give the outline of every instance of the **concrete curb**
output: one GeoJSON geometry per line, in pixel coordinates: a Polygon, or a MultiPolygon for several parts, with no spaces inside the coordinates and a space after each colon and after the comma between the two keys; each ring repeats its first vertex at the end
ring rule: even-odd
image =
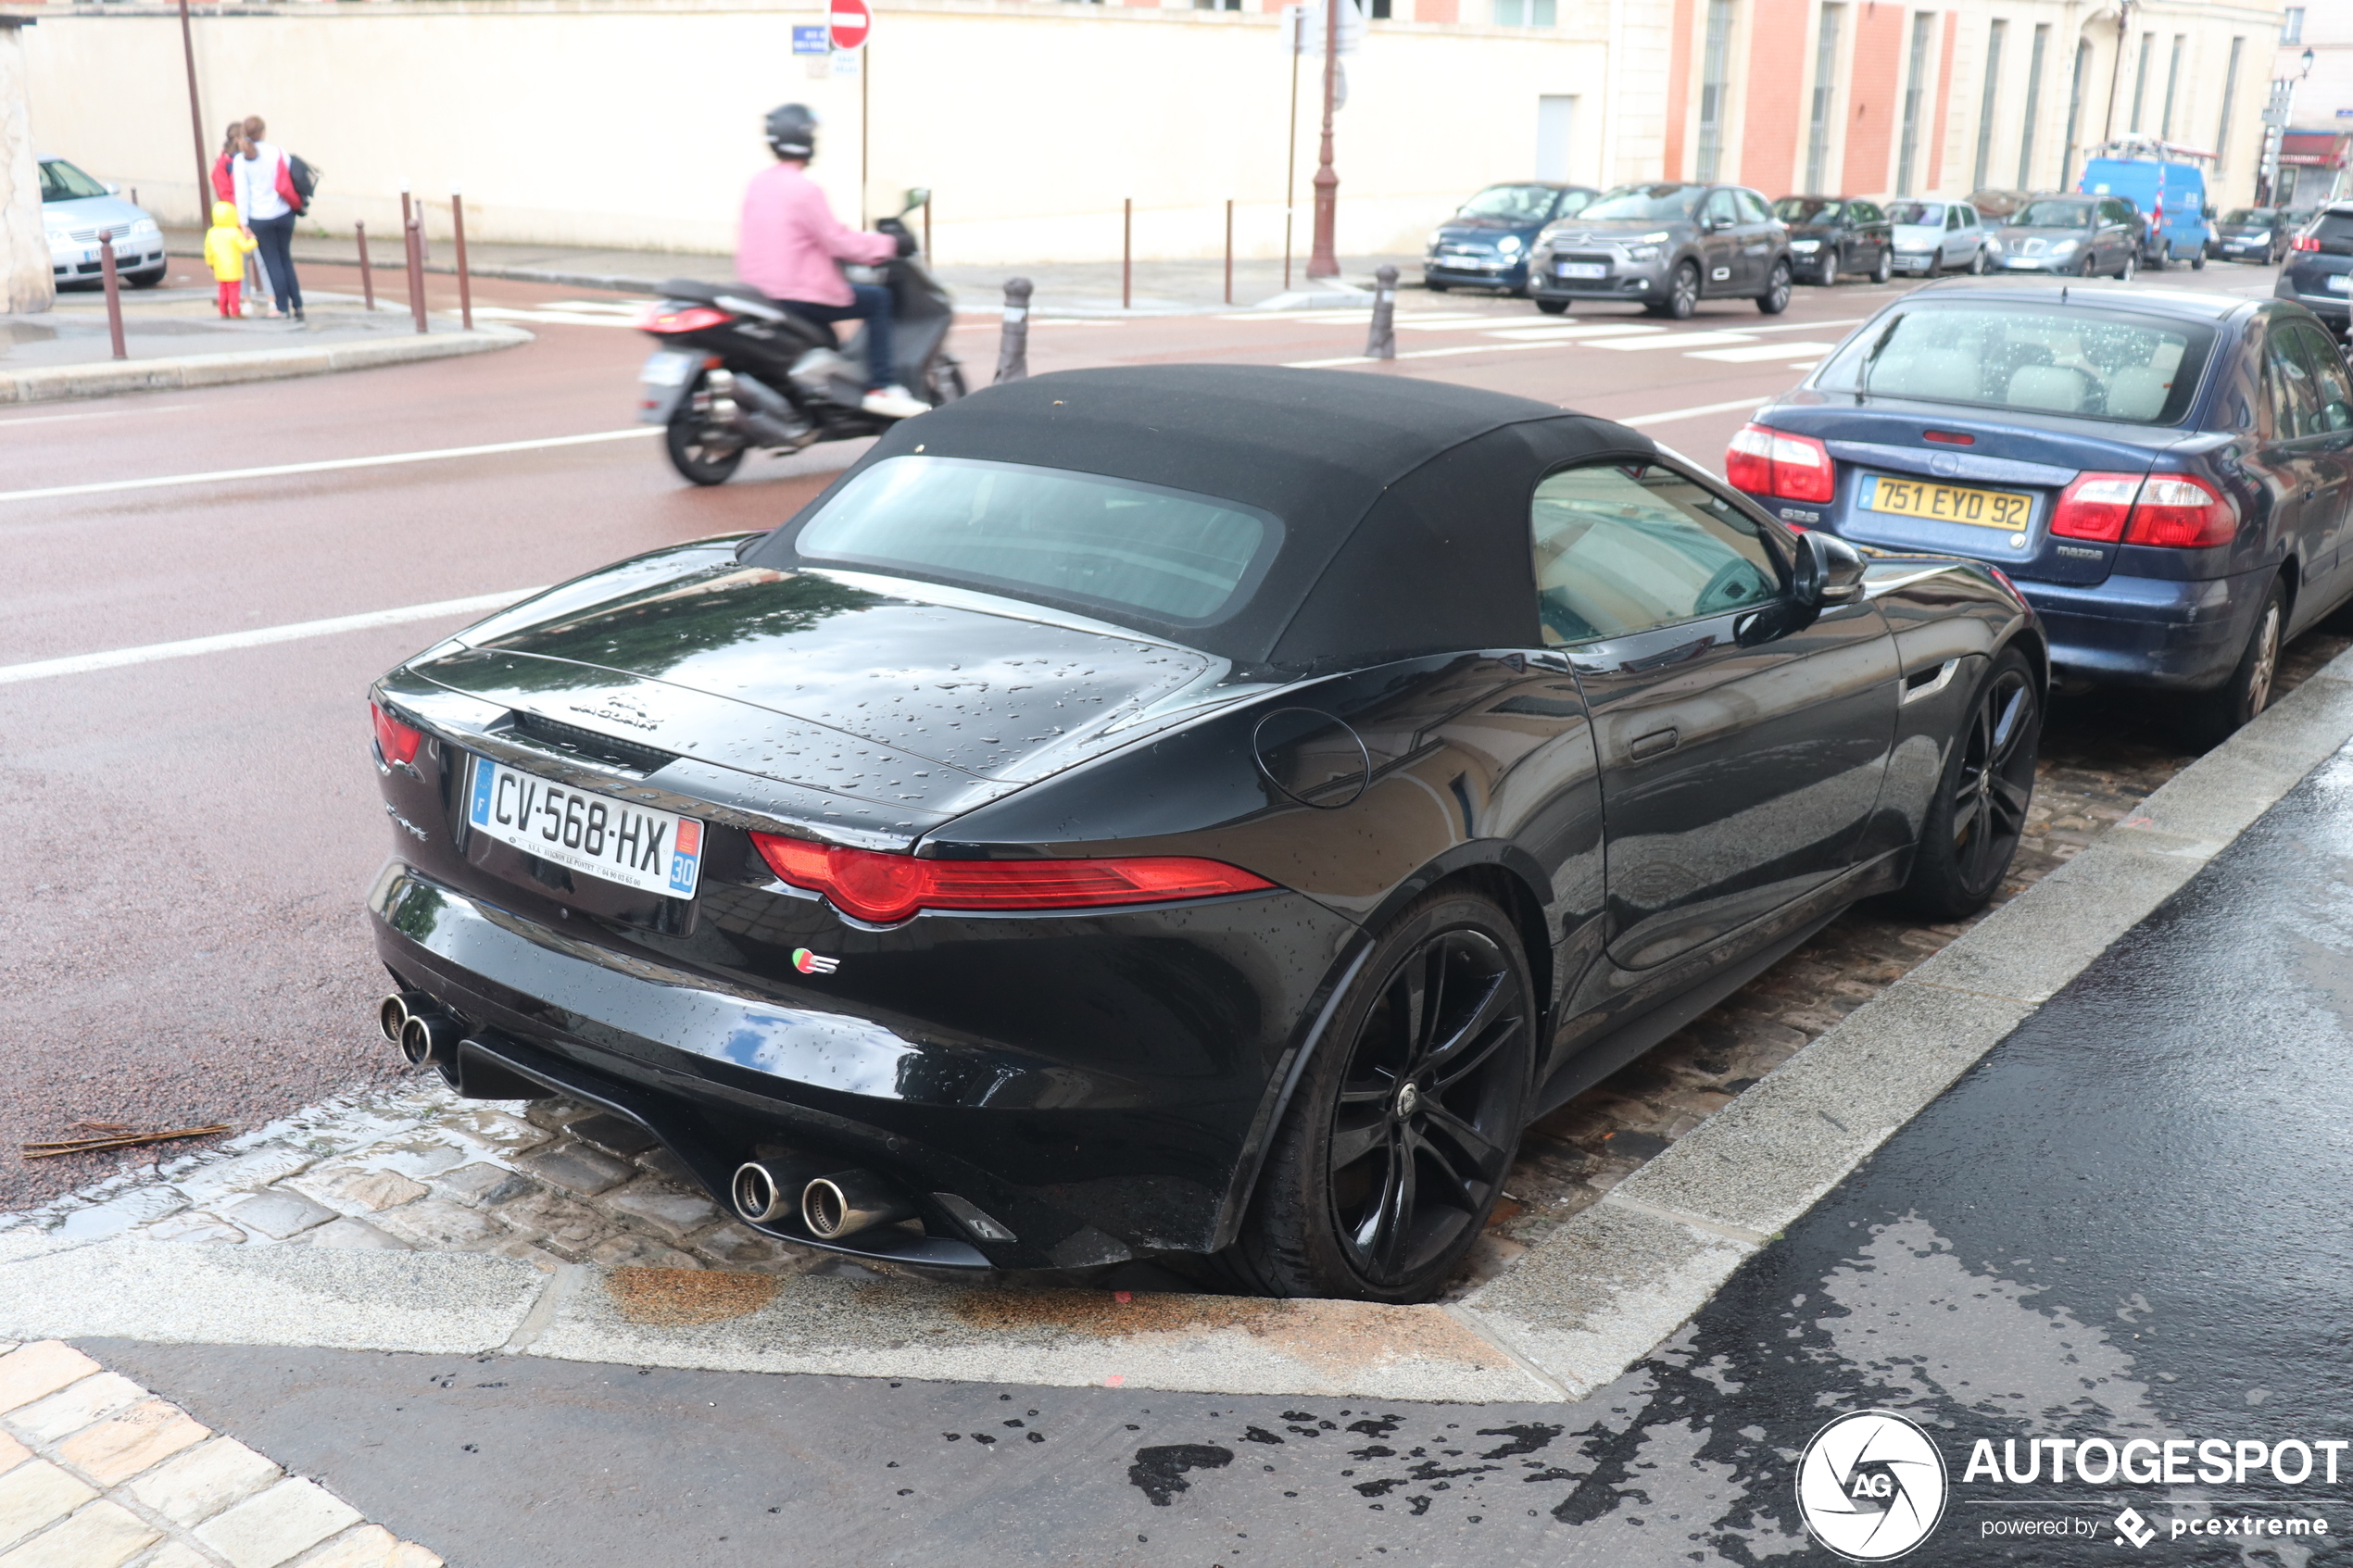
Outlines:
{"type": "Polygon", "coordinates": [[[535,341],[532,332],[517,327],[487,325],[472,329],[366,342],[47,367],[0,375],[0,405],[101,396],[133,391],[177,390],[321,374],[442,358],[512,347],[535,341]]]}
{"type": "Polygon", "coordinates": [[[2353,653],[2347,653],[2147,798],[2142,809],[1820,1036],[1458,1305],[1384,1308],[1352,1302],[948,1287],[838,1277],[574,1265],[555,1269],[489,1255],[297,1247],[227,1248],[120,1237],[145,1196],[134,1189],[55,1230],[0,1233],[0,1340],[114,1336],[164,1342],[303,1346],[447,1353],[502,1351],[566,1360],[714,1370],[1475,1402],[1575,1399],[1608,1384],[1680,1327],[1736,1270],[2353,736],[2353,653]]]}

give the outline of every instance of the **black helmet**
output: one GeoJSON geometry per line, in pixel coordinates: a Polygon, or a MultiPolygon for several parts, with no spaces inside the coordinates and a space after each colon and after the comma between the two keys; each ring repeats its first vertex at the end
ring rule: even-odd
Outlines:
{"type": "Polygon", "coordinates": [[[818,118],[807,106],[796,103],[784,105],[771,111],[764,120],[764,132],[769,145],[778,157],[807,161],[813,156],[818,118]]]}

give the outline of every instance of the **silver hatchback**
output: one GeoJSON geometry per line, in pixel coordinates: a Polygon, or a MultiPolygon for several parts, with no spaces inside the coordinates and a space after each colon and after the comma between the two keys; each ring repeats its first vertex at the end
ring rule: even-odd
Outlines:
{"type": "Polygon", "coordinates": [[[95,283],[102,280],[101,232],[111,233],[119,274],[134,287],[151,287],[163,282],[167,268],[163,237],[158,223],[142,208],[122,198],[114,184],[99,182],[63,158],[45,156],[39,157],[43,223],[56,284],[95,283]]]}

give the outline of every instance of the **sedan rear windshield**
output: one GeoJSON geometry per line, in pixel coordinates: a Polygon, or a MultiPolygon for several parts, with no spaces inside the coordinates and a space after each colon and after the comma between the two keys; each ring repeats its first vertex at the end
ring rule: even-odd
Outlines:
{"type": "Polygon", "coordinates": [[[2065,201],[2043,200],[2027,204],[2008,220],[2011,226],[2028,228],[2086,228],[2093,225],[2095,219],[2095,205],[2089,201],[2065,201]]]}
{"type": "Polygon", "coordinates": [[[1943,204],[1931,202],[1902,201],[1891,204],[1888,212],[1890,222],[1899,226],[1941,226],[1944,221],[1944,207],[1943,204]]]}
{"type": "Polygon", "coordinates": [[[1619,186],[1600,195],[1579,215],[1583,219],[1595,220],[1675,220],[1690,219],[1707,192],[1706,186],[1675,183],[1619,186]]]}
{"type": "Polygon", "coordinates": [[[61,159],[48,159],[40,163],[42,202],[58,202],[104,196],[107,194],[103,184],[71,164],[61,159]]]}
{"type": "Polygon", "coordinates": [[[2213,340],[2213,329],[2199,323],[2074,308],[2047,310],[2026,307],[1922,304],[1862,331],[1818,373],[1814,385],[1824,390],[2158,425],[2174,424],[2184,417],[2213,340]]]}
{"type": "Polygon", "coordinates": [[[1516,222],[1541,223],[1551,214],[1557,192],[1551,186],[1529,184],[1502,184],[1490,187],[1478,193],[1459,209],[1457,216],[1495,218],[1516,222]]]}
{"type": "Polygon", "coordinates": [[[1242,606],[1280,543],[1282,525],[1270,514],[1212,497],[1087,473],[984,460],[901,455],[877,463],[853,478],[800,529],[795,547],[803,559],[903,572],[919,578],[1057,601],[1183,625],[1210,624],[1242,606]]]}

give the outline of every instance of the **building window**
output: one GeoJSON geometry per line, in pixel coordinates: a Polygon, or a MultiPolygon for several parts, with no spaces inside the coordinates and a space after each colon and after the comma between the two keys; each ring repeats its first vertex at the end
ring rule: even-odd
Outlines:
{"type": "Polygon", "coordinates": [[[1981,189],[1987,186],[1997,104],[2002,49],[2007,27],[2006,20],[1996,19],[1990,22],[1982,96],[1972,188],[1981,189]]]}
{"type": "Polygon", "coordinates": [[[2160,124],[2160,139],[2170,140],[2172,134],[2175,105],[2186,43],[2186,35],[2177,34],[2173,41],[2167,77],[2160,124]]]}
{"type": "Polygon", "coordinates": [[[1820,9],[1809,123],[1805,192],[1817,194],[1826,192],[1826,166],[1833,111],[1839,47],[1844,6],[1826,3],[1820,9]]]}
{"type": "MultiPolygon", "coordinates": [[[[1370,0],[1370,6],[1367,14],[1369,19],[1391,19],[1393,15],[1391,0],[1370,0]]],[[[1228,9],[1240,9],[1240,0],[1228,0],[1228,9]]]]}
{"type": "Polygon", "coordinates": [[[1556,0],[1491,0],[1491,20],[1494,25],[1504,26],[1551,27],[1554,25],[1556,0]]]}
{"type": "Polygon", "coordinates": [[[1895,194],[1906,196],[1913,193],[1913,175],[1919,141],[1920,117],[1925,97],[1929,51],[1934,13],[1919,12],[1914,14],[1908,62],[1908,77],[1904,95],[1895,194]]]}
{"type": "Polygon", "coordinates": [[[2228,153],[2237,84],[2246,39],[2242,36],[2232,41],[2222,94],[2221,119],[2215,144],[2217,169],[2228,153]]]}
{"type": "Polygon", "coordinates": [[[2058,188],[2064,190],[2070,187],[2073,156],[2076,149],[2083,93],[2089,70],[2091,45],[2087,40],[2079,40],[2071,77],[2058,188]]]}
{"type": "Polygon", "coordinates": [[[2306,6],[2290,6],[2284,9],[2281,43],[2290,44],[2301,43],[2306,12],[2306,6]]]}
{"type": "Polygon", "coordinates": [[[1727,102],[1730,34],[1732,23],[1732,0],[1708,0],[1696,163],[1696,179],[1703,183],[1719,179],[1727,102]]]}
{"type": "Polygon", "coordinates": [[[2031,47],[2017,184],[2020,190],[2032,191],[2037,187],[2031,175],[2040,107],[2040,93],[2049,31],[2048,24],[2038,24],[2034,29],[2031,47]]]}
{"type": "Polygon", "coordinates": [[[2136,73],[2132,111],[2128,130],[2138,133],[2143,128],[2143,114],[2155,40],[2155,34],[2144,33],[2136,73]]]}

